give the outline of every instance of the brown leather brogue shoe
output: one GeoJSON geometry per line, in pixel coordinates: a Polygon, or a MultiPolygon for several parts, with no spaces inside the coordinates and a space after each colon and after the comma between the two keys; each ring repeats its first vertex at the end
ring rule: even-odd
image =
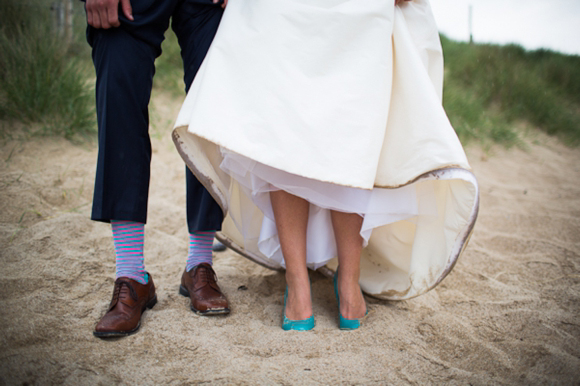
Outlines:
{"type": "Polygon", "coordinates": [[[179,292],[181,295],[190,297],[191,301],[191,310],[202,315],[218,315],[229,314],[230,311],[227,299],[223,294],[217,284],[217,278],[215,273],[210,264],[205,263],[201,263],[188,272],[184,271],[179,292]]]}
{"type": "Polygon", "coordinates": [[[97,324],[93,333],[97,337],[101,338],[120,337],[136,333],[140,326],[140,320],[143,313],[147,308],[151,309],[156,304],[157,300],[154,283],[152,277],[148,273],[148,283],[143,285],[136,281],[125,277],[118,278],[115,283],[112,299],[107,312],[97,324]]]}

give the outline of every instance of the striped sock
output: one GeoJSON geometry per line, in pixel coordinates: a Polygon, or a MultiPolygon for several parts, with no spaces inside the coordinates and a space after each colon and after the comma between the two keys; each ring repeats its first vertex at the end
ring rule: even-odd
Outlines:
{"type": "Polygon", "coordinates": [[[145,270],[143,253],[144,245],[144,228],[145,224],[131,221],[127,221],[111,220],[116,257],[116,278],[123,277],[127,277],[145,285],[148,281],[148,276],[145,270]]]}
{"type": "Polygon", "coordinates": [[[186,268],[188,272],[200,263],[207,263],[212,265],[212,247],[213,241],[216,231],[202,231],[198,232],[189,233],[189,249],[186,268]]]}

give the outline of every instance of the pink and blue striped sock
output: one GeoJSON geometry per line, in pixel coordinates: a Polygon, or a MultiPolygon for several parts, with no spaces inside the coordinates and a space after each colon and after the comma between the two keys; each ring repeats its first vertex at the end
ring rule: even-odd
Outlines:
{"type": "Polygon", "coordinates": [[[111,220],[116,257],[116,278],[123,277],[127,277],[145,285],[148,281],[148,276],[144,266],[144,257],[143,253],[144,245],[144,228],[145,224],[137,222],[129,221],[111,220]]]}
{"type": "Polygon", "coordinates": [[[201,231],[199,232],[194,232],[189,234],[189,250],[187,260],[186,270],[189,271],[199,264],[204,263],[212,264],[212,247],[213,241],[216,231],[201,231]]]}

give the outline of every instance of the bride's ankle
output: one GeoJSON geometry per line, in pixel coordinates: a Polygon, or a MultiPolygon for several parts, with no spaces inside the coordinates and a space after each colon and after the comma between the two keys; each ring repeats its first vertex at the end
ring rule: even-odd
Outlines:
{"type": "Polygon", "coordinates": [[[302,320],[312,316],[312,306],[310,288],[309,286],[296,286],[287,288],[288,294],[286,305],[286,315],[289,319],[296,320],[302,320]]]}
{"type": "Polygon", "coordinates": [[[293,289],[298,288],[310,287],[310,280],[307,271],[302,271],[286,271],[285,278],[288,287],[293,289]]]}
{"type": "Polygon", "coordinates": [[[344,317],[349,319],[354,318],[359,318],[363,317],[366,313],[366,303],[361,291],[360,287],[357,282],[356,285],[343,286],[342,288],[339,288],[340,296],[340,307],[341,313],[344,317]]]}

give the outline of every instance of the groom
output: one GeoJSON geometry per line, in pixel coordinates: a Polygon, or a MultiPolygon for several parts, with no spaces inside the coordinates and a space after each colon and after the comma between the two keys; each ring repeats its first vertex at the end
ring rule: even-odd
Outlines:
{"type": "MultiPolygon", "coordinates": [[[[96,72],[96,96],[99,146],[92,212],[91,219],[111,223],[116,256],[116,278],[112,299],[107,312],[97,324],[93,335],[102,338],[124,336],[139,330],[142,313],[157,302],[153,277],[145,270],[143,252],[150,172],[151,146],[148,130],[149,121],[148,108],[155,69],[154,61],[161,53],[161,44],[170,22],[180,44],[185,74],[184,80],[187,90],[201,64],[215,34],[223,12],[224,0],[112,0],[86,0],[87,23],[87,39],[92,48],[92,56],[96,72]]],[[[229,306],[217,283],[216,275],[212,268],[212,243],[216,230],[220,230],[223,218],[221,208],[188,169],[186,175],[187,219],[189,234],[189,249],[186,266],[181,279],[180,294],[190,297],[192,310],[202,315],[229,314],[229,306]]]]}

